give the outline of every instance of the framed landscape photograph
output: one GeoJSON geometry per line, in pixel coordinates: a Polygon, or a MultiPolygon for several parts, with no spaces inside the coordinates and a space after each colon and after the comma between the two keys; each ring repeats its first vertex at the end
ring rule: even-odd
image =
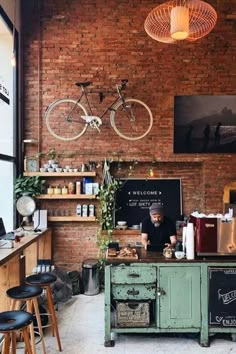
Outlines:
{"type": "Polygon", "coordinates": [[[175,96],[174,103],[174,153],[236,153],[236,95],[218,96],[206,96],[175,96]]]}

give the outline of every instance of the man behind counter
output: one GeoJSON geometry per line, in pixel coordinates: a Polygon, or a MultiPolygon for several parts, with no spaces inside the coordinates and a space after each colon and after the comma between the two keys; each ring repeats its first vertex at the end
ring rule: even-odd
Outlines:
{"type": "Polygon", "coordinates": [[[171,248],[174,247],[177,240],[176,235],[176,228],[173,222],[168,218],[164,216],[162,204],[158,203],[153,203],[149,209],[149,216],[142,221],[142,226],[141,233],[142,243],[147,250],[147,245],[155,246],[163,249],[167,247],[171,248]]]}

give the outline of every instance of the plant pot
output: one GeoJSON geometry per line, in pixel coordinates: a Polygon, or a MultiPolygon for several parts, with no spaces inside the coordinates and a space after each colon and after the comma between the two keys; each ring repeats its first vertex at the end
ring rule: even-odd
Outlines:
{"type": "Polygon", "coordinates": [[[52,160],[48,160],[48,162],[50,165],[55,164],[55,160],[51,159],[52,160]]]}

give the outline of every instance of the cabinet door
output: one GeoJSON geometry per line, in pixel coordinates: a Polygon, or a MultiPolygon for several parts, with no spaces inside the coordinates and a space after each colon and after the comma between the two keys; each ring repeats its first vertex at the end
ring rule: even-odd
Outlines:
{"type": "Polygon", "coordinates": [[[200,268],[196,267],[180,267],[160,267],[160,295],[159,299],[160,309],[160,328],[200,328],[200,268]]]}

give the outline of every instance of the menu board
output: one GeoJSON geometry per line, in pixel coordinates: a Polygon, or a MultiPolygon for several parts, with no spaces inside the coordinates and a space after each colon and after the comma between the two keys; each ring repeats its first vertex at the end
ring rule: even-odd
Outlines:
{"type": "Polygon", "coordinates": [[[149,215],[149,208],[152,203],[159,202],[163,204],[165,215],[169,217],[174,222],[179,219],[182,214],[182,204],[181,179],[127,179],[125,180],[121,180],[122,183],[120,188],[117,193],[116,199],[115,216],[115,224],[118,221],[126,221],[129,228],[135,225],[140,225],[143,219],[149,215]]]}
{"type": "Polygon", "coordinates": [[[232,268],[209,268],[209,297],[208,299],[209,303],[209,325],[219,327],[236,327],[236,268],[230,267],[232,268]]]}

